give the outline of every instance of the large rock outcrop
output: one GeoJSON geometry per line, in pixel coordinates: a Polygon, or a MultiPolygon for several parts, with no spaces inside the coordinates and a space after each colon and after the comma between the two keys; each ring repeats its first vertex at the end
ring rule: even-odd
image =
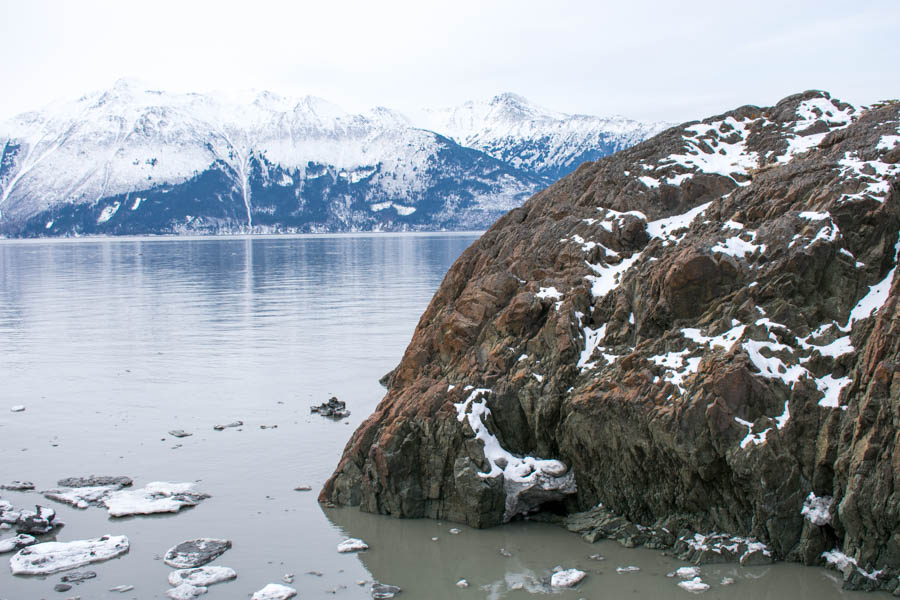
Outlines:
{"type": "Polygon", "coordinates": [[[640,145],[582,167],[499,220],[452,267],[424,315],[377,411],[354,433],[320,499],[404,517],[434,517],[488,527],[549,502],[571,513],[598,505],[644,525],[675,531],[721,532],[757,538],[782,559],[838,565],[857,587],[896,588],[900,556],[900,279],[895,276],[900,244],[900,106],[893,104],[862,110],[835,100],[824,92],[805,92],[766,108],[746,106],[719,116],[675,127],[640,145]]]}

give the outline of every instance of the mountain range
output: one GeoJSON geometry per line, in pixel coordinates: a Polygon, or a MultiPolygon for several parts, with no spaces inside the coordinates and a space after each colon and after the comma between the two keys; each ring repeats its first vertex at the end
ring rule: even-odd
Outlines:
{"type": "Polygon", "coordinates": [[[646,123],[619,117],[605,118],[552,112],[511,93],[446,109],[426,109],[410,115],[382,107],[354,115],[318,97],[287,98],[266,91],[219,94],[177,94],[154,90],[129,80],[120,80],[110,89],[20,115],[0,125],[0,235],[12,237],[143,234],[452,230],[483,228],[586,160],[593,160],[638,143],[667,127],[667,123],[646,123]]]}

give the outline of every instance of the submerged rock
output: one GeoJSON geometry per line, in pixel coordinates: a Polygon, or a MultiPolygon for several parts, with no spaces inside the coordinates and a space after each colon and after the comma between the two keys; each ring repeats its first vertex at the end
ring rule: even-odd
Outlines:
{"type": "Polygon", "coordinates": [[[297,591],[296,590],[285,585],[270,583],[260,590],[254,593],[250,600],[287,600],[297,595],[297,591]]]}
{"type": "Polygon", "coordinates": [[[310,407],[310,413],[317,413],[324,417],[328,417],[338,420],[349,416],[351,412],[346,409],[346,403],[333,396],[328,401],[317,406],[314,405],[310,407]]]}
{"type": "Polygon", "coordinates": [[[166,564],[177,569],[191,569],[205,565],[220,556],[231,547],[232,543],[228,540],[205,538],[192,539],[181,543],[167,551],[163,559],[166,564]]]}
{"type": "Polygon", "coordinates": [[[231,568],[219,566],[209,566],[185,569],[181,569],[171,572],[168,577],[169,585],[176,586],[186,583],[195,586],[208,587],[215,584],[235,579],[237,576],[236,572],[231,568]]]}
{"type": "Polygon", "coordinates": [[[194,506],[211,496],[194,490],[195,483],[150,482],[142,489],[113,491],[102,501],[108,510],[108,514],[113,517],[118,517],[134,515],[177,512],[183,508],[194,506]]]}
{"type": "Polygon", "coordinates": [[[66,542],[45,542],[22,549],[10,559],[10,567],[13,575],[45,575],[81,567],[93,563],[108,560],[127,553],[129,549],[128,537],[107,535],[99,538],[66,542]]]}
{"type": "Polygon", "coordinates": [[[65,583],[59,583],[54,585],[54,591],[59,592],[65,592],[71,590],[73,586],[71,584],[65,583]]]}

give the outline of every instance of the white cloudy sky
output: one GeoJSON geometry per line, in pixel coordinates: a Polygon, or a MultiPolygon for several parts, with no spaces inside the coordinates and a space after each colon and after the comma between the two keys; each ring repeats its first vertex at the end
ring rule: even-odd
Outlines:
{"type": "Polygon", "coordinates": [[[486,99],[502,91],[514,91],[539,104],[561,111],[678,121],[710,115],[744,104],[770,105],[787,94],[812,88],[826,89],[836,96],[859,104],[900,95],[900,4],[897,0],[847,1],[712,1],[494,0],[435,2],[419,0],[409,2],[320,0],[315,2],[202,0],[102,1],[3,0],[0,118],[109,86],[120,77],[136,77],[164,90],[193,91],[258,88],[290,95],[317,94],[354,111],[381,104],[402,110],[426,106],[450,106],[468,99],[486,99]]]}

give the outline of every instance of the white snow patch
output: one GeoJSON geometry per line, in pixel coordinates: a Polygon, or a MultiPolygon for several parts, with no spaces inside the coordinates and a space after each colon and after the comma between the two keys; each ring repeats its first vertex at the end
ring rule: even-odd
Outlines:
{"type": "Polygon", "coordinates": [[[645,186],[651,189],[658,188],[659,186],[659,180],[648,176],[643,176],[638,178],[645,186]]]}
{"type": "Polygon", "coordinates": [[[538,374],[536,373],[532,373],[532,376],[539,382],[543,382],[543,375],[538,374]]]}
{"type": "Polygon", "coordinates": [[[772,430],[768,428],[759,433],[752,433],[754,424],[748,421],[741,419],[738,417],[734,417],[735,422],[743,426],[747,427],[748,431],[746,436],[740,443],[740,447],[743,449],[747,448],[751,443],[754,445],[758,445],[766,443],[767,434],[772,430]]]}
{"type": "Polygon", "coordinates": [[[648,234],[653,238],[657,238],[676,243],[680,242],[686,234],[686,231],[676,238],[675,232],[688,228],[696,217],[704,213],[713,202],[708,202],[695,207],[685,213],[648,222],[647,227],[648,234]]]}
{"type": "Polygon", "coordinates": [[[900,143],[900,135],[882,135],[875,149],[882,150],[891,150],[900,143]]]}
{"type": "Polygon", "coordinates": [[[779,430],[783,429],[785,425],[786,425],[790,418],[789,401],[786,400],[784,404],[784,410],[781,416],[775,417],[776,424],[776,428],[779,430]]]}
{"type": "Polygon", "coordinates": [[[823,212],[806,211],[799,213],[798,217],[812,221],[819,221],[832,218],[829,212],[823,212]]]}
{"type": "Polygon", "coordinates": [[[816,387],[824,394],[823,398],[819,400],[818,405],[823,407],[832,408],[846,408],[839,405],[839,397],[842,389],[853,381],[848,377],[834,378],[830,373],[824,376],[816,379],[816,387]]]}
{"type": "Polygon", "coordinates": [[[801,512],[802,516],[816,526],[823,526],[830,523],[830,516],[829,511],[833,501],[833,497],[827,496],[817,497],[814,492],[810,492],[804,502],[801,512]]]}
{"type": "Polygon", "coordinates": [[[544,299],[562,300],[563,294],[556,289],[557,288],[550,286],[552,287],[541,287],[539,291],[536,295],[537,298],[544,299]]]}
{"type": "Polygon", "coordinates": [[[53,220],[49,220],[45,225],[45,229],[50,229],[53,225],[55,221],[53,220]]]}
{"type": "Polygon", "coordinates": [[[128,552],[129,542],[127,536],[116,536],[106,535],[99,538],[66,542],[45,542],[22,549],[10,559],[10,567],[13,575],[46,575],[83,566],[117,557],[128,552]]]}
{"type": "MultiPolygon", "coordinates": [[[[735,236],[717,244],[711,248],[712,251],[725,254],[736,257],[743,258],[748,254],[752,254],[758,250],[764,253],[766,249],[766,244],[761,244],[757,245],[751,241],[745,241],[739,236],[735,236]]],[[[756,237],[756,232],[747,232],[754,242],[756,237]]]]}
{"type": "Polygon", "coordinates": [[[605,264],[596,264],[586,263],[596,275],[587,275],[585,278],[592,283],[592,295],[596,298],[601,298],[619,286],[622,274],[628,271],[634,263],[639,260],[641,253],[637,252],[630,257],[622,259],[619,263],[613,265],[605,264]]]}
{"type": "Polygon", "coordinates": [[[130,209],[131,211],[137,210],[140,206],[144,198],[140,197],[136,197],[130,209]]]}
{"type": "Polygon", "coordinates": [[[730,220],[723,224],[723,229],[728,229],[741,230],[745,227],[741,223],[731,220],[730,220]]]}
{"type": "Polygon", "coordinates": [[[595,367],[595,363],[589,362],[593,353],[605,336],[607,324],[603,324],[599,329],[593,329],[589,327],[584,327],[585,347],[581,354],[576,366],[582,371],[595,367]]]}
{"type": "Polygon", "coordinates": [[[108,221],[116,214],[120,207],[121,203],[117,201],[111,205],[104,207],[96,221],[98,225],[99,224],[104,223],[108,221]]]}

